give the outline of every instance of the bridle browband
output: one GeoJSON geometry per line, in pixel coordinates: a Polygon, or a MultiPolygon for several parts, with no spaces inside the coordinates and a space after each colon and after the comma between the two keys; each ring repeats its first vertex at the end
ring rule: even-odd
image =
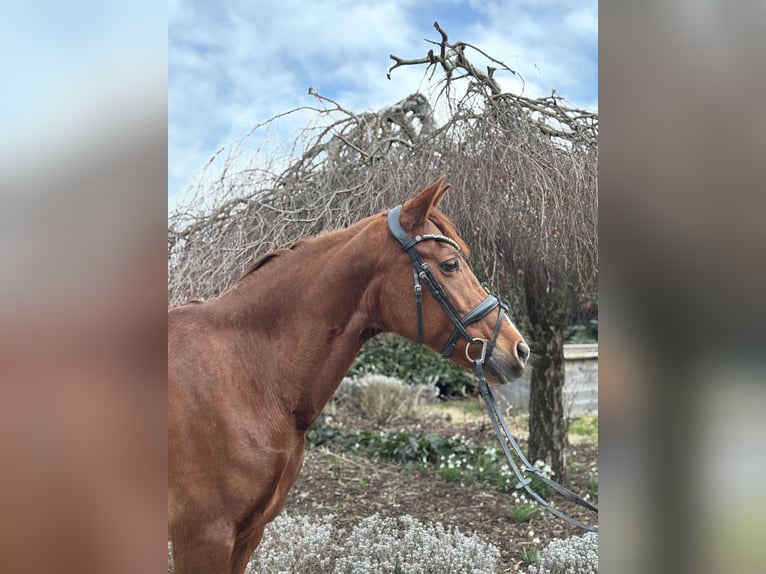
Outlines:
{"type": "Polygon", "coordinates": [[[440,234],[428,234],[411,237],[403,228],[400,220],[401,204],[389,211],[387,218],[389,232],[400,244],[411,260],[418,322],[418,343],[424,343],[422,305],[422,291],[421,280],[427,286],[452,323],[454,328],[440,356],[447,358],[451,355],[460,337],[466,340],[465,354],[468,361],[473,363],[476,377],[492,423],[505,454],[518,481],[515,488],[525,490],[530,496],[555,515],[583,529],[598,533],[598,528],[578,521],[555,508],[530,487],[533,478],[524,476],[523,472],[530,472],[561,495],[581,506],[598,514],[597,508],[568,489],[547,477],[540,469],[530,464],[510,432],[484,376],[484,367],[493,352],[503,319],[509,308],[491,293],[464,317],[457,311],[440,283],[415,247],[420,242],[430,240],[448,243],[460,252],[460,247],[455,240],[440,234]],[[474,338],[467,331],[468,326],[484,318],[496,308],[500,308],[491,340],[474,338]],[[470,356],[473,343],[482,343],[478,356],[470,356]],[[521,460],[521,466],[512,457],[509,445],[521,460]]]}

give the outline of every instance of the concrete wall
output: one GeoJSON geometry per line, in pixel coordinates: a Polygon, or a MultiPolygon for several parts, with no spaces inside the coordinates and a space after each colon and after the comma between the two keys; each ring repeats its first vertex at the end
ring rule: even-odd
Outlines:
{"type": "MultiPolygon", "coordinates": [[[[564,345],[565,365],[564,410],[567,417],[575,417],[585,414],[598,414],[598,344],[564,345]]],[[[492,388],[494,393],[503,397],[516,408],[529,409],[529,387],[532,368],[530,365],[521,378],[507,385],[492,388]]]]}

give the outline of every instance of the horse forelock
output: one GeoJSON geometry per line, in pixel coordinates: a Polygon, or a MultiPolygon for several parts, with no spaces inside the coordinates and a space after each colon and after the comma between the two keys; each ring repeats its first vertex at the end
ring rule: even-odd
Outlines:
{"type": "Polygon", "coordinates": [[[434,209],[429,212],[429,219],[439,230],[442,234],[456,242],[459,246],[461,251],[465,257],[470,257],[470,249],[462,238],[458,234],[454,225],[450,219],[445,214],[438,210],[434,209]]]}

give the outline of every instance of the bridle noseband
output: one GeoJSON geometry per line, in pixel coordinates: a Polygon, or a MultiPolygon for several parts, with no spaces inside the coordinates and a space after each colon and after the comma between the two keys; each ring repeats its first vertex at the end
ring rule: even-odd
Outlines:
{"type": "Polygon", "coordinates": [[[508,308],[494,295],[490,294],[472,310],[462,317],[450,300],[446,292],[415,247],[420,242],[430,240],[448,243],[460,251],[459,245],[452,239],[443,235],[434,234],[418,235],[412,238],[403,228],[400,220],[401,204],[388,212],[388,229],[391,234],[401,245],[403,249],[411,257],[413,274],[418,326],[418,343],[424,343],[422,305],[422,290],[421,281],[427,286],[452,323],[454,328],[445,346],[441,352],[442,357],[447,358],[451,355],[460,337],[466,340],[465,356],[469,362],[474,363],[478,360],[483,364],[490,358],[498,336],[504,315],[508,308]],[[474,338],[467,331],[468,326],[482,319],[499,306],[500,308],[492,339],[474,338]],[[478,356],[470,356],[474,343],[481,343],[482,347],[478,351],[478,356]]]}
{"type": "Polygon", "coordinates": [[[531,488],[532,478],[523,476],[525,472],[533,474],[564,497],[597,514],[598,508],[565,487],[548,478],[543,472],[528,461],[510,432],[484,376],[483,370],[494,349],[504,315],[509,308],[495,296],[490,294],[462,318],[445,291],[415,247],[420,242],[430,240],[448,243],[460,251],[459,245],[452,239],[443,235],[429,234],[412,237],[403,229],[400,219],[401,205],[389,210],[387,218],[389,232],[401,245],[404,251],[411,257],[418,324],[418,343],[424,343],[422,307],[422,293],[421,280],[427,286],[454,326],[454,329],[441,353],[442,357],[449,358],[461,336],[466,340],[465,354],[468,361],[473,363],[482,396],[485,401],[492,424],[511,467],[518,480],[515,489],[523,489],[534,499],[555,515],[577,526],[596,533],[599,528],[584,523],[565,514],[550,504],[531,488]],[[500,308],[491,340],[475,338],[468,333],[467,327],[486,316],[496,308],[500,308]],[[470,356],[473,343],[481,343],[481,348],[476,356],[470,356]],[[511,454],[511,447],[522,463],[517,464],[511,454]]]}

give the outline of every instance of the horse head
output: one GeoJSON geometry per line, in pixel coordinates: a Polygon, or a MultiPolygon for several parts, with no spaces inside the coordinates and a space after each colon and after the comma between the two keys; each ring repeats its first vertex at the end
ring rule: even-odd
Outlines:
{"type": "Polygon", "coordinates": [[[383,321],[389,329],[411,340],[422,342],[461,365],[472,366],[479,360],[496,382],[505,383],[520,376],[529,358],[529,347],[507,314],[507,307],[496,297],[487,293],[468,265],[468,247],[458,235],[453,224],[438,208],[449,186],[443,177],[388,214],[389,240],[394,250],[391,277],[382,288],[380,306],[383,321]]]}

